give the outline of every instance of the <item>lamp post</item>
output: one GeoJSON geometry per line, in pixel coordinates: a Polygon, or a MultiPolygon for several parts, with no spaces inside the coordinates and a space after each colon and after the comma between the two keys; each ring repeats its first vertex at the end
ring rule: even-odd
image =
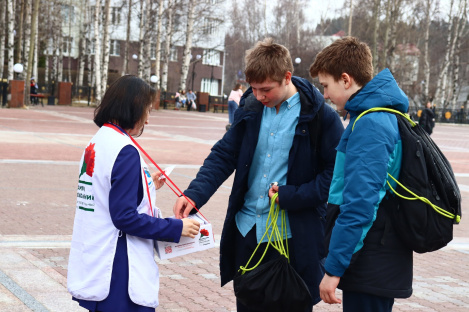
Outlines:
{"type": "MultiPolygon", "coordinates": [[[[196,55],[196,60],[193,62],[192,75],[191,89],[193,92],[194,88],[195,71],[195,66],[197,62],[201,59],[201,55],[197,54],[199,55],[196,55]]],[[[192,54],[191,57],[192,59],[192,54]]]]}
{"type": "MultiPolygon", "coordinates": [[[[136,61],[138,60],[138,55],[137,54],[133,54],[132,57],[133,60],[136,61]]],[[[137,74],[135,75],[138,75],[138,64],[137,67],[137,74]]]]}
{"type": "Polygon", "coordinates": [[[15,64],[14,63],[13,70],[16,74],[16,79],[18,79],[20,75],[23,71],[23,65],[19,63],[15,64]]]}

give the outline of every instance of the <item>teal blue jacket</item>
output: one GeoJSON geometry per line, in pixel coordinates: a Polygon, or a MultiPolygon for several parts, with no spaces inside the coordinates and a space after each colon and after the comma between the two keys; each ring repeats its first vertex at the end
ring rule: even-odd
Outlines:
{"type": "MultiPolygon", "coordinates": [[[[388,189],[386,182],[387,172],[395,177],[399,176],[402,154],[402,146],[396,118],[393,114],[382,112],[376,112],[362,116],[356,123],[352,133],[352,126],[360,113],[374,107],[389,107],[405,113],[408,109],[408,98],[398,86],[389,70],[386,68],[347,101],[345,108],[350,115],[350,122],[343,134],[337,149],[336,161],[328,200],[329,204],[340,206],[340,212],[333,229],[327,258],[325,264],[326,272],[336,276],[346,276],[343,282],[353,286],[355,280],[347,279],[347,271],[354,260],[373,263],[374,252],[366,252],[358,256],[361,249],[366,249],[367,235],[372,232],[377,238],[370,241],[380,241],[382,232],[370,231],[377,217],[379,206],[388,189]]],[[[379,273],[380,264],[375,264],[374,268],[379,276],[370,288],[379,287],[379,283],[385,283],[383,279],[388,272],[379,273]]],[[[383,270],[394,261],[398,262],[402,260],[392,252],[393,256],[379,260],[383,263],[383,270]]],[[[373,249],[386,250],[387,246],[381,246],[377,244],[373,249]]],[[[374,271],[361,267],[369,273],[374,271]]],[[[381,293],[377,292],[381,295],[389,295],[389,293],[381,293]]],[[[401,297],[392,294],[391,297],[401,297]]],[[[357,284],[363,285],[363,281],[357,284]]]]}

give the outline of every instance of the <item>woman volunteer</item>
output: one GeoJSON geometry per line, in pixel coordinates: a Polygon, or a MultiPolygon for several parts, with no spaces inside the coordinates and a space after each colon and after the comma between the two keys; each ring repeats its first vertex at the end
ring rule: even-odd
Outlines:
{"type": "Polygon", "coordinates": [[[158,305],[159,271],[154,259],[153,240],[178,242],[181,236],[195,237],[199,229],[199,223],[189,219],[164,219],[155,217],[155,191],[162,186],[164,181],[158,179],[162,173],[150,174],[149,169],[129,136],[139,136],[148,122],[152,104],[157,92],[141,79],[134,76],[123,76],[113,83],[106,92],[102,101],[95,111],[94,123],[100,128],[87,146],[81,159],[77,195],[77,202],[68,269],[68,290],[79,304],[90,311],[153,311],[158,305]]]}

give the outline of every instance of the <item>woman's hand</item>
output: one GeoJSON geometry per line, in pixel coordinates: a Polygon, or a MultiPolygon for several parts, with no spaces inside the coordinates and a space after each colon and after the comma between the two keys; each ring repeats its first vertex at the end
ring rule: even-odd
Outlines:
{"type": "Polygon", "coordinates": [[[164,184],[166,180],[166,179],[163,174],[160,172],[154,172],[150,174],[153,180],[155,187],[156,190],[160,189],[164,184]],[[163,175],[163,176],[161,179],[159,178],[163,175]]]}

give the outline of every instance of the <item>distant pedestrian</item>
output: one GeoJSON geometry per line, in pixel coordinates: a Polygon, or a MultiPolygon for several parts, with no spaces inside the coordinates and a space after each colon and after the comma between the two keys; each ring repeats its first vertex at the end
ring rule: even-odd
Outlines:
{"type": "Polygon", "coordinates": [[[234,114],[239,105],[239,102],[243,94],[242,87],[243,86],[239,83],[238,82],[230,93],[228,100],[228,107],[229,121],[229,125],[227,125],[227,130],[230,127],[234,120],[234,114]]]}
{"type": "Polygon", "coordinates": [[[421,115],[419,120],[419,124],[430,136],[432,133],[433,129],[435,125],[435,115],[432,109],[432,104],[429,100],[426,105],[426,106],[421,113],[421,115]]]}
{"type": "Polygon", "coordinates": [[[95,113],[94,122],[100,128],[86,148],[81,159],[75,216],[68,268],[67,287],[73,298],[82,307],[91,311],[99,311],[154,312],[158,305],[159,271],[154,259],[154,240],[179,242],[181,236],[194,237],[198,234],[199,224],[191,219],[158,218],[155,209],[156,190],[163,186],[164,180],[159,178],[161,173],[151,173],[129,136],[139,136],[148,122],[151,108],[157,92],[140,78],[127,75],[118,79],[109,87],[95,113]]]}
{"type": "Polygon", "coordinates": [[[175,94],[175,110],[179,110],[181,107],[180,94],[178,90],[175,94]]]}
{"type": "Polygon", "coordinates": [[[36,82],[34,77],[32,77],[30,83],[30,101],[33,105],[37,105],[38,103],[38,97],[33,95],[37,95],[38,94],[37,89],[38,91],[38,86],[36,82]]]}
{"type": "Polygon", "coordinates": [[[195,104],[196,97],[195,92],[194,94],[192,90],[189,90],[187,94],[187,111],[190,111],[191,109],[196,107],[196,102],[195,104]]]}

